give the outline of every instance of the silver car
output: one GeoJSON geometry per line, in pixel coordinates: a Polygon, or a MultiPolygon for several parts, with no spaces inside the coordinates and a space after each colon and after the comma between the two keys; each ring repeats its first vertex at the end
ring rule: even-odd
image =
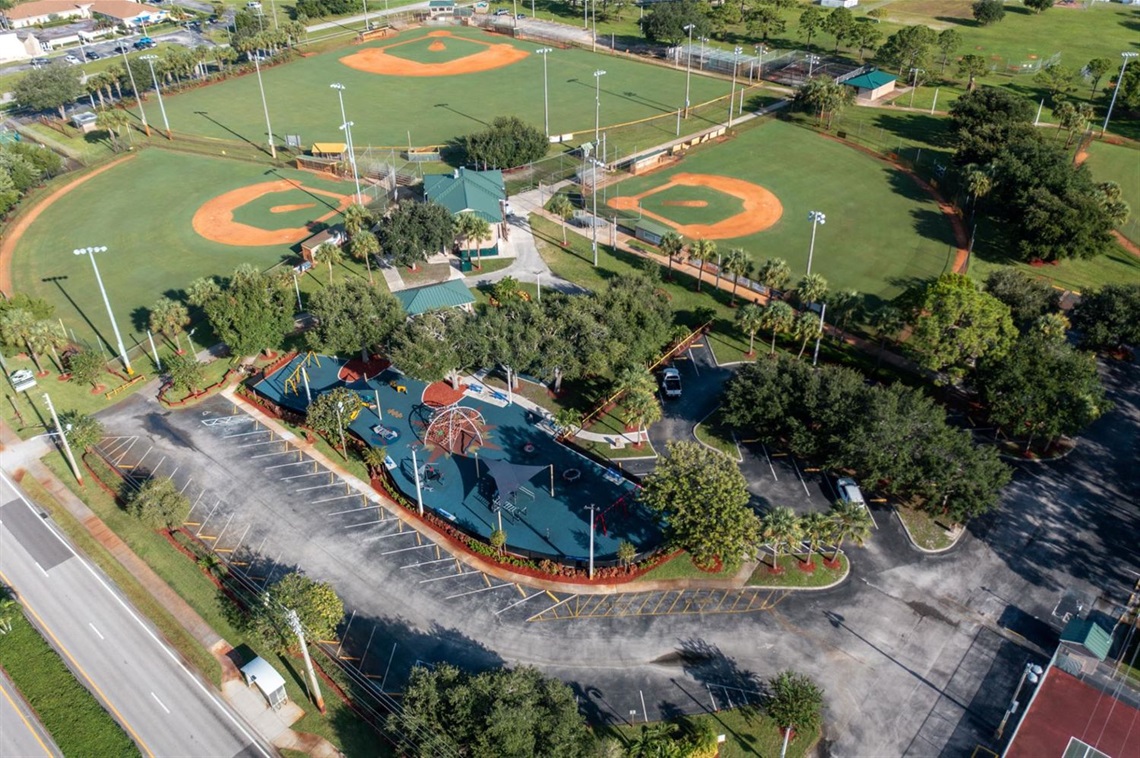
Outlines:
{"type": "Polygon", "coordinates": [[[864,497],[859,486],[855,480],[849,477],[842,477],[837,480],[836,485],[840,499],[846,502],[855,504],[861,507],[866,508],[864,497]]]}

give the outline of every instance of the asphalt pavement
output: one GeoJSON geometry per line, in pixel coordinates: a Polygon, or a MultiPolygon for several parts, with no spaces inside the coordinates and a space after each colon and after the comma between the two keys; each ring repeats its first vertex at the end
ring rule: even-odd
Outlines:
{"type": "MultiPolygon", "coordinates": [[[[145,756],[272,756],[276,751],[263,745],[217,696],[210,686],[190,672],[150,625],[88,560],[81,558],[8,477],[0,473],[0,581],[13,588],[24,609],[84,685],[90,689],[139,746],[145,756]]],[[[24,755],[5,751],[0,742],[0,755],[24,755]]]]}

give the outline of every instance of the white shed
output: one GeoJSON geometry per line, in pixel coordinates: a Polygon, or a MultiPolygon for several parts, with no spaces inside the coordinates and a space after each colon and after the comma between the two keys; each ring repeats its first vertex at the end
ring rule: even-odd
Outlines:
{"type": "Polygon", "coordinates": [[[288,701],[284,679],[270,664],[260,657],[256,657],[241,668],[241,672],[247,685],[256,685],[268,702],[270,706],[276,710],[288,701]]]}
{"type": "Polygon", "coordinates": [[[841,7],[846,8],[852,8],[858,6],[858,0],[820,0],[820,4],[822,7],[835,8],[841,7]]]}

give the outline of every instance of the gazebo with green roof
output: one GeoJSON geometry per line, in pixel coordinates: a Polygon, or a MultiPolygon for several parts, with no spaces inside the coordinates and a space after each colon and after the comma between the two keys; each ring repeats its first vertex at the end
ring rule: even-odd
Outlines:
{"type": "Polygon", "coordinates": [[[470,309],[475,300],[466,284],[462,280],[454,279],[442,283],[396,291],[394,295],[401,303],[405,312],[410,316],[416,316],[431,311],[457,308],[470,309]]]}

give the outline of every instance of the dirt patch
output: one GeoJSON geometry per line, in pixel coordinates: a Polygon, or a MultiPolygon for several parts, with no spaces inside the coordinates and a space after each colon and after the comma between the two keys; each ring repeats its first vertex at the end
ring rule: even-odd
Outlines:
{"type": "MultiPolygon", "coordinates": [[[[450,61],[434,63],[422,63],[387,54],[388,50],[402,45],[420,42],[423,38],[417,38],[380,47],[367,48],[338,59],[345,65],[364,72],[383,75],[417,77],[450,76],[488,71],[517,63],[530,54],[508,43],[491,43],[474,39],[467,40],[485,46],[485,50],[450,61]]],[[[444,30],[430,32],[429,37],[452,37],[451,32],[444,30]]],[[[429,46],[429,50],[438,50],[445,46],[437,39],[429,46]]]]}
{"type": "Polygon", "coordinates": [[[235,221],[233,215],[235,210],[268,194],[303,188],[308,193],[329,197],[336,201],[337,207],[314,219],[314,223],[327,221],[348,207],[352,201],[351,196],[305,187],[300,182],[282,179],[254,184],[224,193],[204,203],[194,215],[192,225],[195,232],[204,238],[222,244],[236,246],[257,246],[290,245],[301,241],[314,234],[309,226],[272,230],[268,230],[235,221]]]}
{"type": "Polygon", "coordinates": [[[77,187],[98,175],[134,157],[134,153],[117,159],[59,188],[44,198],[26,213],[21,216],[7,231],[0,246],[0,291],[12,294],[11,262],[17,243],[30,225],[52,204],[77,187]]]}
{"type": "MultiPolygon", "coordinates": [[[[743,211],[720,221],[708,224],[694,224],[682,225],[642,207],[641,214],[673,227],[680,235],[694,239],[730,239],[747,236],[765,230],[777,222],[782,215],[782,205],[775,195],[763,187],[743,180],[716,175],[680,173],[670,178],[668,182],[638,195],[613,198],[607,202],[610,207],[623,210],[635,210],[644,198],[676,186],[695,186],[706,187],[740,199],[743,204],[743,211]]],[[[666,202],[670,205],[693,203],[687,207],[703,207],[695,203],[708,204],[703,201],[682,201],[666,202]]]]}
{"type": "Polygon", "coordinates": [[[291,204],[274,206],[270,208],[270,212],[275,214],[282,213],[286,213],[311,208],[315,206],[315,203],[308,203],[306,204],[291,204]]]}
{"type": "Polygon", "coordinates": [[[683,207],[702,208],[708,205],[707,201],[699,200],[673,200],[671,201],[663,201],[661,205],[668,206],[683,207]]]}
{"type": "Polygon", "coordinates": [[[439,40],[435,40],[429,45],[428,50],[434,52],[443,51],[447,49],[445,44],[439,40]]]}

